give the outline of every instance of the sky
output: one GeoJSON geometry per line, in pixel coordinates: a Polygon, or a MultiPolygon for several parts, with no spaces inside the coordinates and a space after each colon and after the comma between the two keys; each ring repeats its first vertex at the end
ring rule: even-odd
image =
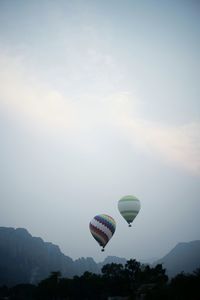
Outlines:
{"type": "Polygon", "coordinates": [[[0,0],[0,218],[0,226],[25,228],[33,235],[58,245],[63,253],[75,259],[82,257],[92,257],[97,261],[102,261],[109,255],[141,260],[161,258],[178,243],[200,239],[200,198],[200,83],[200,3],[196,0],[185,1],[127,0],[55,0],[16,0],[0,0]],[[89,231],[89,222],[95,215],[103,213],[112,216],[116,222],[116,231],[103,253],[89,231]],[[130,229],[117,208],[118,199],[129,194],[140,198],[141,210],[130,229]]]}

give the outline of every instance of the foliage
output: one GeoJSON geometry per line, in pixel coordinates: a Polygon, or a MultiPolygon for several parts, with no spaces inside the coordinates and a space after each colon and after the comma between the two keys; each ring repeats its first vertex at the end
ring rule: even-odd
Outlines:
{"type": "Polygon", "coordinates": [[[0,299],[19,300],[86,300],[90,300],[94,299],[99,300],[104,300],[112,296],[125,296],[129,299],[141,300],[139,299],[152,300],[162,299],[165,300],[180,300],[191,299],[195,300],[200,299],[200,294],[199,290],[200,282],[200,269],[196,270],[193,274],[179,274],[169,282],[161,263],[154,267],[150,267],[149,265],[142,265],[134,259],[127,261],[126,265],[112,263],[103,266],[101,274],[94,274],[90,272],[86,272],[81,276],[76,276],[72,279],[68,278],[62,278],[60,271],[52,272],[49,277],[39,282],[37,286],[29,284],[23,284],[10,288],[4,286],[0,287],[0,299]]]}

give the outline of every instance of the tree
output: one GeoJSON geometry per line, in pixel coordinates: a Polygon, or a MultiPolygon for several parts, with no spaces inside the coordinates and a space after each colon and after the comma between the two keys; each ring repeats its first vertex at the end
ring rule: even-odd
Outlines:
{"type": "Polygon", "coordinates": [[[102,278],[104,286],[105,287],[104,290],[107,296],[114,296],[118,295],[120,296],[127,295],[127,285],[126,280],[124,274],[124,266],[121,264],[112,263],[110,264],[104,265],[102,269],[102,278]]]}
{"type": "Polygon", "coordinates": [[[128,279],[132,281],[136,280],[137,276],[140,271],[141,264],[139,264],[141,263],[135,260],[136,259],[132,259],[128,261],[127,262],[125,265],[125,273],[128,279]]]}
{"type": "Polygon", "coordinates": [[[61,275],[60,271],[53,271],[55,272],[51,272],[50,276],[46,279],[43,280],[39,283],[38,288],[39,295],[41,298],[42,299],[48,299],[56,300],[58,296],[58,288],[61,275]]]}
{"type": "Polygon", "coordinates": [[[122,276],[122,273],[124,268],[122,264],[111,263],[111,264],[104,265],[102,268],[102,273],[105,278],[118,278],[122,276]]]}

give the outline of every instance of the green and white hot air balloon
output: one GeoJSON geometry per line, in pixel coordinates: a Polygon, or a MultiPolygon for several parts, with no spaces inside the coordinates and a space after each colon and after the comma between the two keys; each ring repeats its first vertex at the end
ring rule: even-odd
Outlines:
{"type": "Polygon", "coordinates": [[[126,221],[129,225],[130,228],[131,226],[131,224],[139,212],[141,207],[140,202],[141,201],[134,196],[132,195],[128,195],[123,197],[118,201],[118,207],[119,211],[122,216],[126,221]]]}

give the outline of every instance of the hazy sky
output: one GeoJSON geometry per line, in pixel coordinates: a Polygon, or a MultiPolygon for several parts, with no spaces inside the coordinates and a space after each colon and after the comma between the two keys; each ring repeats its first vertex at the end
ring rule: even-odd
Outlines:
{"type": "Polygon", "coordinates": [[[200,2],[196,0],[185,1],[127,0],[53,0],[0,0],[0,136],[1,140],[0,155],[0,226],[27,228],[31,234],[59,245],[63,252],[73,258],[93,256],[98,262],[108,255],[140,259],[163,256],[178,242],[200,239],[200,101],[200,2]],[[116,220],[118,229],[102,254],[100,248],[89,232],[89,222],[96,214],[107,213],[116,220]],[[119,213],[117,207],[117,201],[126,194],[133,194],[141,200],[141,210],[130,229],[119,213]]]}

